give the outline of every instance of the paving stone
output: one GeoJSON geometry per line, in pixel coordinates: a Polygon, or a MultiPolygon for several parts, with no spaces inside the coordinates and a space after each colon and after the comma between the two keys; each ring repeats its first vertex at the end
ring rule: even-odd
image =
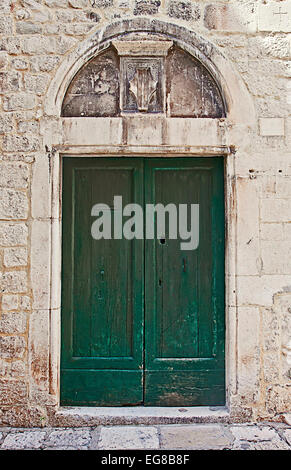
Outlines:
{"type": "Polygon", "coordinates": [[[235,437],[235,441],[233,445],[233,450],[240,450],[238,449],[247,450],[286,450],[290,448],[283,439],[279,436],[275,430],[270,427],[266,427],[260,428],[256,426],[251,426],[234,426],[229,429],[235,437]]]}
{"type": "Polygon", "coordinates": [[[7,435],[2,445],[1,449],[10,449],[14,450],[19,449],[39,449],[42,445],[45,438],[46,432],[44,431],[25,431],[23,432],[13,432],[7,435]]]}
{"type": "Polygon", "coordinates": [[[207,449],[220,449],[231,448],[233,437],[226,427],[219,425],[184,425],[179,426],[160,426],[161,446],[162,449],[169,449],[173,450],[186,449],[200,450],[207,449]]]}
{"type": "Polygon", "coordinates": [[[286,440],[291,447],[291,429],[287,429],[287,430],[283,432],[283,434],[286,440]]]}
{"type": "Polygon", "coordinates": [[[116,449],[116,450],[129,449],[158,449],[159,445],[158,432],[156,428],[148,426],[149,427],[139,426],[117,426],[113,427],[105,427],[101,429],[99,444],[99,449],[111,450],[116,449]]]}
{"type": "Polygon", "coordinates": [[[74,429],[56,430],[52,431],[46,440],[45,445],[45,449],[50,447],[60,449],[66,449],[70,448],[77,449],[86,449],[89,444],[91,439],[90,430],[80,428],[82,429],[74,429]]]}

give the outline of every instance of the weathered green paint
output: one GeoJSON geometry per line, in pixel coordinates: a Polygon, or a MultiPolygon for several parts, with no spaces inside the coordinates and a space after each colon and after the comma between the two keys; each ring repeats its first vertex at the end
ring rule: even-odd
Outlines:
{"type": "Polygon", "coordinates": [[[223,162],[221,158],[71,158],[65,157],[63,165],[63,248],[61,402],[65,405],[122,405],[133,404],[176,406],[221,405],[225,403],[224,392],[224,209],[223,162]],[[133,202],[143,205],[147,203],[200,204],[200,244],[196,251],[180,251],[180,240],[169,240],[165,233],[165,243],[155,240],[95,240],[91,237],[92,205],[102,202],[112,206],[113,195],[123,195],[123,205],[133,202]]]}

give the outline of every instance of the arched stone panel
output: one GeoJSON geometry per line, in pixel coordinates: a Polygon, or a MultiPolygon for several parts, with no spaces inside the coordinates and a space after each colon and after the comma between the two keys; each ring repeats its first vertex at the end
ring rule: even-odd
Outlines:
{"type": "Polygon", "coordinates": [[[76,74],[68,88],[62,106],[62,117],[109,117],[118,116],[122,113],[165,113],[169,116],[176,117],[211,118],[220,118],[226,115],[223,99],[218,85],[208,70],[200,61],[176,46],[170,47],[171,41],[136,41],[132,40],[127,50],[125,46],[130,43],[126,41],[119,41],[117,46],[118,54],[112,46],[91,60],[76,74]],[[165,43],[169,45],[165,51],[165,43]]]}

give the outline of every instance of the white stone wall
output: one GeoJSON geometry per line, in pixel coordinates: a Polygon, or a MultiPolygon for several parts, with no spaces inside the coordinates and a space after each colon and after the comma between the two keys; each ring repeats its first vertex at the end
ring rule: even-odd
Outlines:
{"type": "MultiPolygon", "coordinates": [[[[230,71],[224,65],[226,87],[238,90],[236,109],[228,120],[209,134],[207,129],[199,133],[201,139],[196,145],[207,145],[207,135],[212,136],[209,145],[234,145],[235,152],[228,167],[227,220],[231,228],[227,242],[227,302],[226,306],[227,332],[227,372],[228,406],[233,420],[281,419],[282,414],[291,411],[291,90],[291,0],[257,0],[186,1],[170,0],[1,0],[0,7],[0,284],[1,303],[0,324],[0,423],[16,425],[40,425],[55,421],[54,413],[58,406],[59,282],[52,291],[51,281],[59,276],[59,245],[51,241],[59,238],[59,174],[55,146],[61,142],[69,145],[76,134],[62,128],[59,117],[48,111],[54,107],[44,104],[53,102],[58,74],[91,36],[96,42],[105,27],[116,21],[145,18],[183,27],[198,34],[214,47],[213,61],[219,66],[226,61],[230,71]],[[239,87],[231,73],[233,69],[249,96],[248,104],[239,98],[239,87]],[[249,103],[253,106],[249,113],[255,118],[247,123],[246,111],[249,103]]],[[[170,131],[168,145],[183,145],[183,139],[178,130],[176,137],[170,131]]],[[[135,145],[137,141],[133,125],[128,144],[135,145]]],[[[153,141],[149,129],[147,144],[153,141]]],[[[158,136],[153,144],[161,144],[158,136]]]]}

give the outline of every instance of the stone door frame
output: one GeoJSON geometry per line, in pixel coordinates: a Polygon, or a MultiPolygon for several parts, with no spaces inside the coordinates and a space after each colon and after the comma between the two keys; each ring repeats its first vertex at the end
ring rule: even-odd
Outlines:
{"type": "Polygon", "coordinates": [[[226,243],[225,278],[226,297],[225,310],[226,332],[226,407],[231,410],[234,404],[233,397],[237,394],[238,371],[237,351],[238,347],[237,280],[237,235],[236,160],[243,157],[251,137],[251,132],[256,124],[254,106],[246,87],[234,67],[211,43],[183,27],[155,20],[139,18],[114,23],[85,40],[69,55],[65,57],[48,89],[44,104],[44,114],[40,120],[46,154],[45,164],[43,159],[34,169],[32,188],[32,206],[45,198],[44,207],[39,210],[38,223],[32,227],[32,272],[31,277],[34,301],[33,311],[43,312],[41,330],[33,328],[30,333],[30,342],[39,361],[47,361],[49,372],[47,380],[42,385],[34,384],[39,391],[48,393],[48,404],[58,408],[59,404],[60,336],[61,276],[61,190],[62,184],[61,161],[66,155],[104,156],[154,156],[184,156],[217,156],[225,159],[226,243]],[[61,106],[67,88],[77,71],[90,59],[109,46],[112,40],[130,33],[138,34],[142,32],[159,33],[200,60],[209,70],[219,84],[226,103],[228,117],[221,119],[172,118],[165,116],[133,116],[109,118],[61,118],[61,106]]]}

